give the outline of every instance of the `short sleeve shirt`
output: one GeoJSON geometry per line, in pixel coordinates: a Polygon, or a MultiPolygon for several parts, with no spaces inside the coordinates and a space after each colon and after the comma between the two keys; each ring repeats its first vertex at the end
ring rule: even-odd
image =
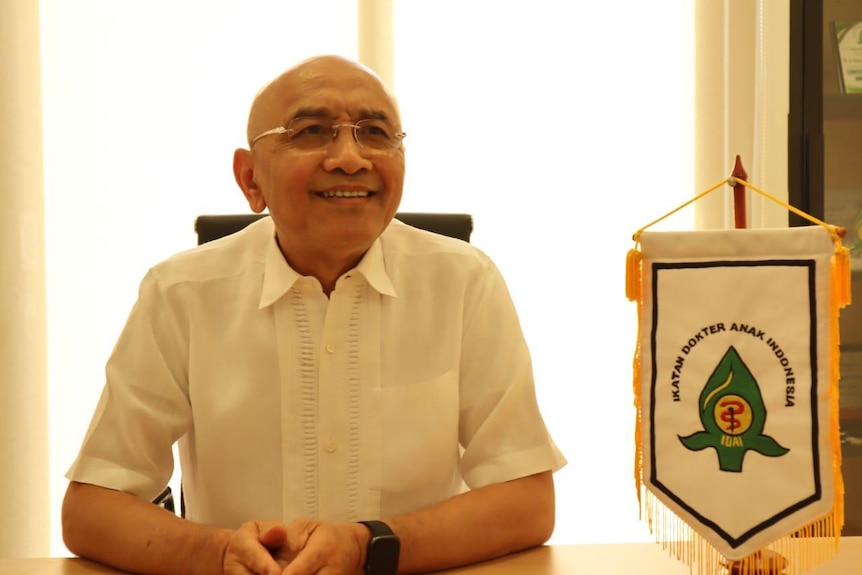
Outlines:
{"type": "Polygon", "coordinates": [[[529,353],[505,281],[490,259],[473,245],[392,222],[355,268],[342,275],[328,298],[315,278],[302,276],[289,267],[278,248],[270,218],[264,218],[238,233],[175,256],[153,267],[141,282],[139,296],[107,364],[105,387],[79,454],[66,476],[71,480],[100,485],[152,499],[164,489],[173,474],[173,444],[178,443],[187,519],[232,528],[249,519],[311,517],[337,522],[389,516],[421,509],[465,490],[562,467],[566,461],[550,437],[537,406],[529,353]]]}

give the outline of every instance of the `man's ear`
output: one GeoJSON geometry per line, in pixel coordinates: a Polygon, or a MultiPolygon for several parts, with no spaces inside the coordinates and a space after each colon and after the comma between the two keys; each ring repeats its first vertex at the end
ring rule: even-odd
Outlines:
{"type": "Polygon", "coordinates": [[[261,213],[266,207],[266,201],[259,187],[254,178],[254,160],[253,153],[249,150],[239,148],[235,151],[233,161],[233,168],[235,179],[242,191],[252,211],[256,213],[261,213]]]}

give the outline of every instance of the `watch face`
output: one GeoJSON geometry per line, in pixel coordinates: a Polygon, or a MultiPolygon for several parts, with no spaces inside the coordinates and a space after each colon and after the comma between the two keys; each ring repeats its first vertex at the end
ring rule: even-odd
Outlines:
{"type": "Polygon", "coordinates": [[[396,535],[374,536],[370,543],[367,561],[367,571],[368,575],[396,575],[398,570],[398,565],[400,549],[400,542],[396,535]]]}

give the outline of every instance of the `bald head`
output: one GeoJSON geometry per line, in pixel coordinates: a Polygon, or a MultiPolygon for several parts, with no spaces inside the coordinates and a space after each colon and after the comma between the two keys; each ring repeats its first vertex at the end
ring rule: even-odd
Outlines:
{"type": "Polygon", "coordinates": [[[345,92],[364,91],[386,102],[393,125],[400,126],[400,117],[394,96],[374,72],[363,64],[338,56],[326,55],[313,57],[303,61],[285,71],[259,91],[252,104],[249,115],[247,129],[247,137],[249,142],[257,135],[274,127],[284,125],[291,119],[291,109],[297,101],[314,96],[315,92],[330,92],[339,90],[345,92]]]}

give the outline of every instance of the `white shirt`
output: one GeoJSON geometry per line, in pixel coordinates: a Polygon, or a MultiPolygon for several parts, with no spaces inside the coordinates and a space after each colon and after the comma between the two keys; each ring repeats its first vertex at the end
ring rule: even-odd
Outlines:
{"type": "Polygon", "coordinates": [[[106,385],[80,453],[66,478],[126,491],[151,501],[165,488],[173,472],[172,445],[178,441],[187,518],[205,523],[233,528],[250,519],[312,517],[338,522],[390,516],[426,507],[464,490],[563,467],[565,460],[549,436],[537,407],[529,354],[504,279],[487,256],[469,244],[393,222],[354,269],[341,276],[328,299],[316,278],[300,276],[286,263],[276,243],[271,218],[264,218],[237,234],[177,255],[151,269],[141,283],[139,298],[106,366],[106,385]]]}

